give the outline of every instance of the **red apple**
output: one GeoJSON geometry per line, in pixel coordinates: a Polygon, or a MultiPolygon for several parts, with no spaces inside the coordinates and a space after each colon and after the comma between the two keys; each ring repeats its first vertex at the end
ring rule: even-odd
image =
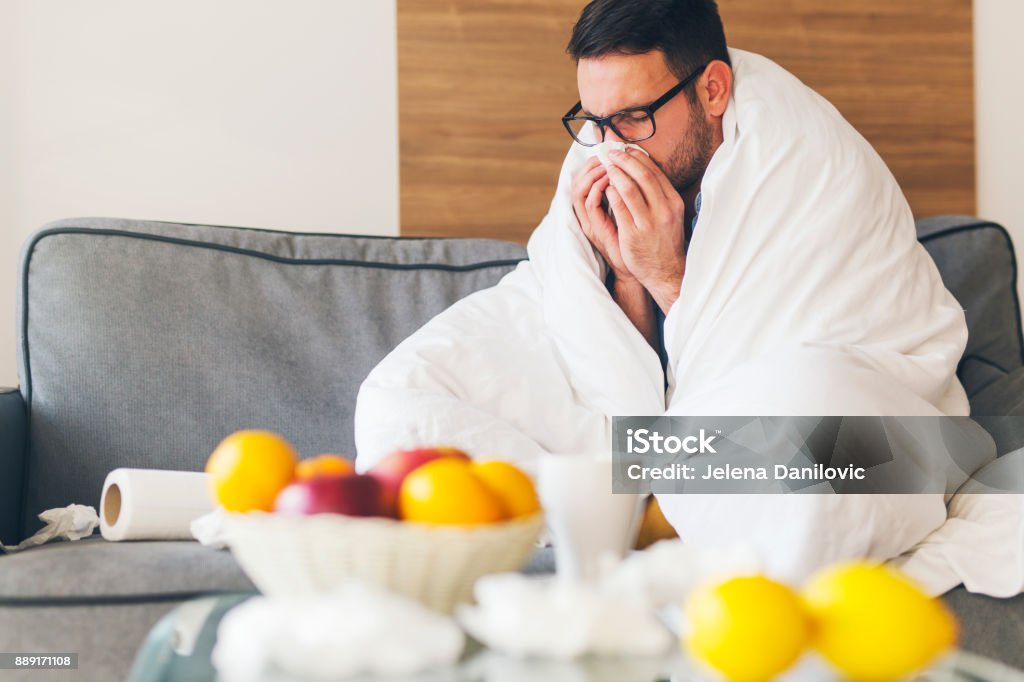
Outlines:
{"type": "Polygon", "coordinates": [[[398,517],[398,496],[402,483],[407,475],[419,467],[431,461],[445,457],[456,457],[467,461],[471,459],[465,452],[453,447],[435,447],[395,451],[387,456],[375,465],[367,474],[379,480],[381,487],[380,503],[384,514],[396,518],[398,517]]]}
{"type": "Polygon", "coordinates": [[[372,476],[359,474],[348,474],[337,476],[325,476],[293,482],[281,491],[276,498],[274,510],[280,512],[305,515],[324,513],[334,513],[352,516],[374,516],[381,515],[381,499],[382,487],[378,480],[372,476]]]}

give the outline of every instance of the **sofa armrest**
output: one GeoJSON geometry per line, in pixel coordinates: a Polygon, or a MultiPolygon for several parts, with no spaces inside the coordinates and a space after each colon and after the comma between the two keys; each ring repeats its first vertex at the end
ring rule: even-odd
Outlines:
{"type": "Polygon", "coordinates": [[[24,460],[26,445],[26,407],[22,395],[18,389],[0,388],[0,541],[6,544],[17,543],[21,538],[20,518],[24,460]]]}

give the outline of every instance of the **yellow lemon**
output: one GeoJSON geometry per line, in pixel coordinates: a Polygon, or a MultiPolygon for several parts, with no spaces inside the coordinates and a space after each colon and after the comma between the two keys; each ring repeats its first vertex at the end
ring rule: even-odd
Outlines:
{"type": "Polygon", "coordinates": [[[276,495],[293,480],[298,459],[293,447],[282,437],[270,431],[244,430],[229,435],[215,449],[208,460],[205,470],[209,475],[212,492],[216,501],[228,511],[245,512],[257,510],[272,511],[276,495]]]}
{"type": "Polygon", "coordinates": [[[955,644],[958,628],[954,617],[941,601],[929,597],[915,584],[898,572],[884,565],[865,562],[850,562],[824,569],[811,578],[803,590],[805,606],[815,623],[814,647],[832,664],[850,678],[861,680],[886,680],[902,677],[926,665],[935,657],[955,644]]]}
{"type": "Polygon", "coordinates": [[[692,655],[718,670],[728,679],[747,682],[768,680],[790,667],[804,651],[810,639],[810,624],[796,593],[788,587],[762,576],[744,576],[695,589],[685,606],[685,614],[690,630],[683,643],[692,655]]]}
{"type": "Polygon", "coordinates": [[[494,460],[490,461],[471,462],[470,466],[472,471],[491,491],[498,499],[504,510],[506,518],[515,518],[533,515],[540,510],[540,503],[533,483],[529,476],[516,466],[507,462],[494,460]]]}

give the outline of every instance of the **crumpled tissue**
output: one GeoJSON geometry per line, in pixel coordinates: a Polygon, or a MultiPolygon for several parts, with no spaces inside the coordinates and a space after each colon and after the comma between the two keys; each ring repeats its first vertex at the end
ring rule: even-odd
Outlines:
{"type": "Polygon", "coordinates": [[[9,546],[0,544],[0,549],[6,552],[16,552],[46,543],[52,540],[65,539],[71,541],[75,541],[93,534],[99,524],[99,520],[96,509],[90,506],[75,504],[62,508],[56,508],[47,510],[39,514],[38,518],[46,524],[42,529],[17,545],[9,546]]]}
{"type": "Polygon", "coordinates": [[[605,572],[604,581],[610,590],[618,594],[644,600],[656,606],[680,605],[690,592],[701,584],[715,580],[723,580],[740,575],[753,575],[763,571],[764,563],[757,552],[748,545],[713,547],[691,545],[677,539],[660,541],[643,551],[634,553],[605,572]]]}
{"type": "Polygon", "coordinates": [[[202,545],[217,550],[224,549],[228,547],[225,525],[226,516],[223,507],[218,507],[190,522],[190,531],[193,537],[202,545]]]}
{"type": "Polygon", "coordinates": [[[627,149],[637,149],[647,156],[651,156],[641,146],[631,143],[625,143],[611,140],[607,140],[598,144],[594,147],[596,155],[602,164],[607,167],[612,162],[608,154],[613,151],[624,151],[627,149]]]}
{"type": "Polygon", "coordinates": [[[357,674],[390,676],[407,675],[456,662],[464,649],[465,635],[450,617],[430,610],[416,602],[369,585],[352,582],[331,593],[299,598],[254,597],[228,612],[220,623],[212,660],[222,682],[245,682],[262,679],[269,674],[281,673],[289,678],[316,680],[333,680],[357,674]]]}
{"type": "Polygon", "coordinates": [[[660,542],[617,563],[603,565],[602,575],[595,581],[568,580],[563,578],[503,574],[481,577],[474,589],[477,605],[457,608],[456,618],[469,634],[499,653],[515,657],[536,657],[567,661],[588,654],[603,656],[656,656],[664,653],[674,640],[666,626],[679,633],[679,607],[694,588],[708,580],[757,573],[762,563],[750,547],[698,548],[674,539],[660,542]]]}
{"type": "Polygon", "coordinates": [[[549,577],[530,577],[512,573],[486,576],[478,580],[474,588],[477,606],[460,606],[456,611],[456,618],[469,634],[492,649],[514,657],[537,657],[568,661],[587,654],[603,656],[625,655],[634,656],[652,656],[664,653],[672,641],[671,635],[658,621],[650,605],[625,598],[606,590],[602,584],[549,577]]]}

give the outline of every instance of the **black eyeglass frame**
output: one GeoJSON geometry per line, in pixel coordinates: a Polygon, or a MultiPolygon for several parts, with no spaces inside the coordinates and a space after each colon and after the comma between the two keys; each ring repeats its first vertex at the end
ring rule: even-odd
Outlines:
{"type": "Polygon", "coordinates": [[[637,142],[649,139],[656,133],[656,121],[653,114],[677,95],[689,84],[705,72],[710,63],[709,61],[678,83],[653,102],[647,105],[624,109],[604,117],[586,116],[575,116],[583,108],[580,100],[562,117],[563,124],[573,140],[584,146],[596,146],[600,142],[590,143],[584,142],[577,138],[570,125],[570,121],[588,121],[594,123],[600,131],[601,143],[605,138],[605,128],[611,128],[620,139],[627,142],[637,142]],[[651,119],[652,134],[641,138],[629,139],[620,132],[616,126],[612,123],[612,119],[623,114],[643,112],[651,119]]]}

